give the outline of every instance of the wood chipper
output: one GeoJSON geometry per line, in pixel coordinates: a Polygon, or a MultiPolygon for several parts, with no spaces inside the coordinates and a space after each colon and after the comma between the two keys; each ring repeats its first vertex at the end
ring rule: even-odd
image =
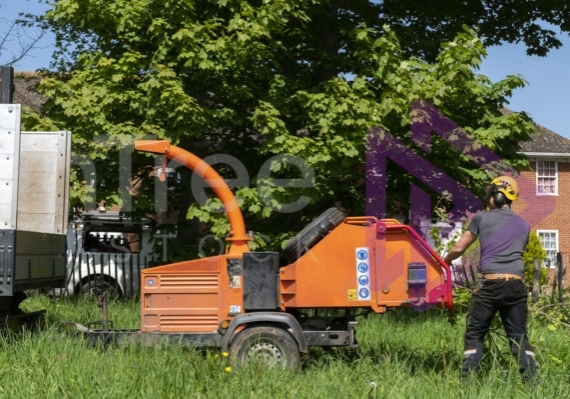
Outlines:
{"type": "Polygon", "coordinates": [[[380,314],[403,305],[423,310],[434,306],[451,309],[452,303],[451,271],[438,255],[412,228],[393,219],[379,219],[369,216],[347,217],[336,208],[328,209],[290,240],[282,253],[249,251],[249,239],[238,203],[228,186],[215,170],[198,157],[165,141],[135,141],[136,150],[158,154],[190,168],[207,182],[222,201],[231,226],[228,250],[221,255],[169,264],[141,271],[141,326],[137,331],[94,330],[80,326],[86,334],[99,339],[112,340],[136,336],[144,341],[165,340],[188,343],[200,347],[216,347],[228,352],[232,365],[259,359],[283,367],[294,367],[300,365],[300,354],[312,346],[355,346],[356,312],[368,311],[380,314]]]}

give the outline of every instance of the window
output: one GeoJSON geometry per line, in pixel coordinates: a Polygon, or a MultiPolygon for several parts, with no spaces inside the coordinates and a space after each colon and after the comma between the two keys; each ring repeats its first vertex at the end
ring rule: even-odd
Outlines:
{"type": "Polygon", "coordinates": [[[558,231],[554,230],[538,230],[537,233],[541,243],[543,249],[546,251],[547,257],[545,261],[545,265],[555,269],[558,250],[558,231]]]}
{"type": "Polygon", "coordinates": [[[84,245],[84,250],[88,252],[129,253],[138,253],[141,251],[140,246],[140,234],[136,231],[118,231],[88,231],[85,236],[84,245]]]}
{"type": "Polygon", "coordinates": [[[542,195],[558,195],[557,186],[557,161],[542,161],[538,160],[536,164],[537,186],[536,190],[537,194],[542,195]]]}

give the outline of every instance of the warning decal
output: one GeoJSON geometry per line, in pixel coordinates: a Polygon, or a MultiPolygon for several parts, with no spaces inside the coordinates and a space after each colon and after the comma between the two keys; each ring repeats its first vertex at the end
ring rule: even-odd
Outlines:
{"type": "Polygon", "coordinates": [[[356,249],[355,257],[356,265],[357,289],[357,297],[359,301],[369,300],[371,299],[370,290],[370,272],[369,249],[368,247],[360,247],[356,249]]]}

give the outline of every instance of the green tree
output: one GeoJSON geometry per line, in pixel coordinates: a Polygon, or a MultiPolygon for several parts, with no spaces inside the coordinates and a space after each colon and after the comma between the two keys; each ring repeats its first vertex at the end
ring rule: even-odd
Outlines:
{"type": "MultiPolygon", "coordinates": [[[[511,75],[496,83],[476,72],[485,54],[484,45],[471,28],[455,26],[442,36],[438,50],[410,56],[414,49],[412,30],[406,34],[398,23],[387,17],[389,2],[304,0],[255,1],[125,0],[72,0],[55,2],[55,8],[46,15],[46,23],[55,29],[62,51],[72,58],[60,58],[57,72],[41,82],[39,89],[48,99],[43,110],[49,121],[30,114],[26,120],[27,129],[41,128],[48,123],[74,130],[73,151],[95,161],[99,183],[96,200],[117,201],[119,149],[131,144],[133,139],[151,136],[168,140],[203,157],[215,153],[232,154],[244,164],[250,177],[249,186],[235,189],[250,227],[275,237],[276,245],[311,216],[328,206],[340,205],[353,214],[363,212],[366,204],[364,170],[367,130],[378,125],[474,192],[480,192],[494,164],[478,168],[465,154],[451,149],[447,142],[433,138],[429,154],[410,139],[411,105],[419,99],[430,103],[469,133],[479,146],[484,145],[517,168],[525,163],[517,153],[519,143],[527,140],[534,127],[522,113],[500,114],[512,91],[525,85],[523,78],[511,75]],[[270,178],[309,179],[309,187],[279,187],[257,173],[272,158],[270,178]],[[309,203],[292,218],[282,208],[302,197],[309,203]],[[405,38],[402,45],[394,32],[405,38]],[[390,20],[394,29],[382,23],[390,20]],[[293,161],[302,160],[301,168],[293,161]]],[[[406,207],[409,183],[414,180],[404,171],[393,168],[390,173],[389,216],[406,207]]],[[[211,200],[206,207],[191,206],[189,215],[212,224],[217,234],[228,232],[224,217],[215,211],[217,201],[211,200]]],[[[134,154],[134,166],[142,179],[153,163],[146,155],[134,154]]],[[[152,207],[151,197],[140,195],[133,202],[133,211],[147,212],[152,207]]],[[[174,209],[184,212],[192,200],[187,193],[171,197],[174,209]]],[[[236,177],[231,168],[220,166],[220,172],[228,178],[236,177]]],[[[182,187],[189,187],[190,176],[182,174],[182,187]]],[[[556,46],[548,40],[543,46],[556,46]]]]}

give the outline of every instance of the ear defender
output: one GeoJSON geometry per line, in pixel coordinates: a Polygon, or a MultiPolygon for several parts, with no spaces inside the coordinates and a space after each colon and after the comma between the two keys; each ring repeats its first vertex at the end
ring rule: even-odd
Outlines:
{"type": "Polygon", "coordinates": [[[502,207],[506,202],[506,198],[504,194],[500,191],[495,191],[493,195],[494,202],[495,206],[500,207],[502,207]]]}

